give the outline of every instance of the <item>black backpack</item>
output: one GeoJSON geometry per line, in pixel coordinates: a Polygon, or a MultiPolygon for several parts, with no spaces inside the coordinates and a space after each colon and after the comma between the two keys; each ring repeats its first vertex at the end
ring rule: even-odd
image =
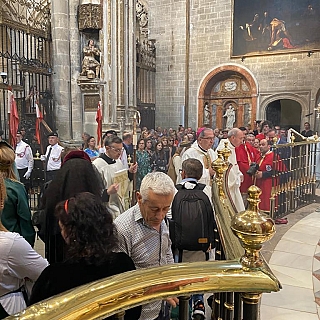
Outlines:
{"type": "Polygon", "coordinates": [[[178,190],[173,200],[172,207],[172,221],[170,221],[170,237],[174,248],[181,250],[200,251],[206,252],[211,244],[211,248],[213,249],[215,244],[214,239],[214,230],[216,227],[212,205],[207,195],[203,191],[205,184],[197,183],[194,189],[186,189],[184,185],[181,184],[175,185],[178,190]]]}

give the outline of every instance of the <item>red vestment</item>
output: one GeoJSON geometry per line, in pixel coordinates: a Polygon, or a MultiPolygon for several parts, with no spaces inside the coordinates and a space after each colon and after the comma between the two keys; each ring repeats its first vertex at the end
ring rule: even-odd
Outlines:
{"type": "Polygon", "coordinates": [[[236,156],[239,169],[242,173],[244,179],[240,186],[240,192],[243,193],[247,193],[247,189],[253,184],[253,180],[251,176],[246,173],[249,168],[251,162],[257,162],[257,161],[259,157],[259,153],[257,149],[253,148],[248,142],[244,142],[246,143],[240,145],[240,146],[235,148],[236,156]]]}

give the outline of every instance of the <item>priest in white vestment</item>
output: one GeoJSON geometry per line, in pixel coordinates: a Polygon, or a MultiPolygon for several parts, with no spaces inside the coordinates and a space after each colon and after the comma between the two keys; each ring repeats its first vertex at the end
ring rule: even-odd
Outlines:
{"type": "Polygon", "coordinates": [[[212,148],[215,136],[213,130],[210,128],[203,127],[203,128],[198,129],[196,136],[197,136],[197,140],[193,143],[191,147],[184,152],[182,158],[182,162],[187,159],[190,158],[198,159],[203,165],[203,173],[202,177],[197,182],[205,184],[211,188],[212,178],[215,173],[211,166],[212,162],[218,158],[215,152],[212,148]]]}
{"type": "Polygon", "coordinates": [[[132,180],[132,174],[137,172],[137,164],[131,165],[129,169],[124,166],[120,159],[121,154],[123,151],[122,139],[113,135],[105,138],[105,153],[99,156],[99,158],[95,159],[92,163],[95,169],[96,169],[100,176],[105,189],[102,196],[102,201],[105,202],[108,209],[115,219],[120,214],[125,211],[125,204],[124,202],[129,184],[129,179],[132,180]]]}
{"type": "Polygon", "coordinates": [[[227,146],[231,151],[231,155],[229,157],[228,161],[232,164],[232,168],[229,172],[228,181],[228,185],[231,197],[236,208],[238,212],[244,211],[245,207],[243,201],[240,190],[240,185],[243,180],[243,175],[239,169],[236,157],[235,148],[239,146],[243,143],[244,138],[244,134],[241,130],[237,128],[232,128],[228,133],[228,139],[222,139],[218,145],[217,150],[222,150],[225,146],[225,142],[229,142],[227,146]]]}

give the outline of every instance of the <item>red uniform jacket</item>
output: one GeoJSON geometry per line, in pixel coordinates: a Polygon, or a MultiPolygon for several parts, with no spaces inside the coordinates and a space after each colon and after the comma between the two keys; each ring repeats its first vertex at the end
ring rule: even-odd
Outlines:
{"type": "Polygon", "coordinates": [[[248,188],[253,184],[253,180],[251,176],[246,173],[249,168],[251,162],[257,162],[260,155],[257,149],[253,148],[249,143],[245,142],[245,143],[240,145],[240,146],[235,148],[236,156],[239,169],[242,172],[244,179],[240,186],[240,192],[242,193],[246,193],[248,188]]]}
{"type": "MultiPolygon", "coordinates": [[[[272,188],[272,178],[273,170],[278,171],[285,171],[286,169],[285,165],[281,160],[279,156],[277,156],[277,167],[273,168],[274,152],[270,151],[263,157],[260,156],[258,160],[259,167],[259,171],[262,171],[262,178],[256,180],[256,184],[262,191],[260,198],[261,202],[260,203],[259,208],[264,211],[270,211],[270,200],[272,188]]],[[[279,178],[274,178],[274,186],[279,183],[279,178]]],[[[277,205],[277,197],[275,200],[277,205]]]]}

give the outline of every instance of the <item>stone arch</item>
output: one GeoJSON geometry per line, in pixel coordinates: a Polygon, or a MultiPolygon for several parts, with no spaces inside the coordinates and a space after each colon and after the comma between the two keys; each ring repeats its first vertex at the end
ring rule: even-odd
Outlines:
{"type": "Polygon", "coordinates": [[[268,94],[262,94],[260,98],[260,113],[258,114],[258,118],[261,119],[266,119],[266,115],[267,107],[271,102],[278,100],[291,100],[296,102],[300,104],[301,108],[301,112],[300,127],[303,127],[303,123],[308,120],[311,124],[311,119],[305,117],[309,114],[314,111],[310,111],[310,92],[308,91],[300,91],[302,92],[297,92],[289,93],[291,92],[268,94]]]}
{"type": "Polygon", "coordinates": [[[252,127],[256,116],[257,110],[258,84],[256,79],[249,69],[237,64],[224,64],[216,67],[207,73],[202,80],[198,92],[198,125],[199,127],[204,125],[204,119],[203,107],[205,102],[212,101],[212,118],[209,124],[205,124],[210,127],[215,126],[222,128],[224,124],[223,117],[223,112],[227,101],[233,101],[234,104],[237,104],[237,114],[235,126],[245,125],[250,124],[252,127]],[[232,87],[232,86],[225,90],[221,89],[219,92],[215,93],[215,85],[220,82],[232,84],[233,81],[227,79],[234,79],[236,89],[232,87]],[[241,90],[245,84],[247,90],[241,90]],[[249,111],[250,113],[249,117],[245,116],[249,111]],[[245,118],[248,123],[243,123],[245,118]]]}

